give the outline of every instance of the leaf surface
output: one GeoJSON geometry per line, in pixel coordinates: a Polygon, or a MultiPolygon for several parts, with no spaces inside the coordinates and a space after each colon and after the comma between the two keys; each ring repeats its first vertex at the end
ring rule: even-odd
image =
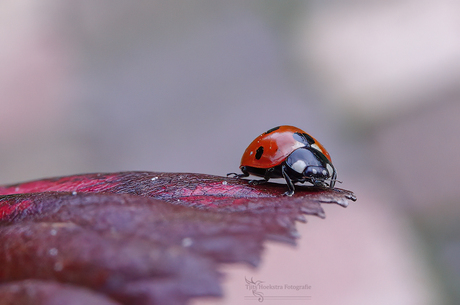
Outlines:
{"type": "MultiPolygon", "coordinates": [[[[201,296],[221,296],[219,264],[241,262],[254,266],[259,265],[265,240],[275,240],[295,245],[298,234],[295,227],[296,221],[306,222],[304,214],[325,217],[320,203],[336,203],[347,207],[349,200],[357,200],[352,192],[339,189],[322,189],[298,186],[293,197],[282,196],[287,186],[273,183],[253,185],[243,180],[200,174],[140,172],[123,172],[106,174],[91,174],[45,179],[0,187],[0,283],[0,295],[12,284],[30,286],[31,280],[44,281],[49,285],[67,285],[77,288],[76,293],[88,291],[122,304],[185,304],[191,298],[201,296]]],[[[55,289],[40,284],[44,292],[55,289]]]]}

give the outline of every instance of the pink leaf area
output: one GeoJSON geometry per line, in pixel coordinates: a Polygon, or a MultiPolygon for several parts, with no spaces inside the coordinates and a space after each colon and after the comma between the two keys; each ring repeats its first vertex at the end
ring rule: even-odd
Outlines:
{"type": "Polygon", "coordinates": [[[256,267],[260,262],[264,243],[268,239],[293,244],[298,237],[295,225],[297,221],[306,222],[305,215],[314,215],[325,218],[321,203],[336,203],[343,206],[357,199],[351,191],[298,186],[293,197],[283,196],[287,186],[280,184],[268,183],[261,185],[252,185],[246,180],[190,173],[122,172],[120,173],[79,175],[40,180],[0,187],[0,304],[26,304],[32,295],[37,296],[36,304],[56,304],[61,299],[83,300],[81,304],[185,304],[192,298],[202,296],[221,296],[219,264],[242,262],[256,267]]]}

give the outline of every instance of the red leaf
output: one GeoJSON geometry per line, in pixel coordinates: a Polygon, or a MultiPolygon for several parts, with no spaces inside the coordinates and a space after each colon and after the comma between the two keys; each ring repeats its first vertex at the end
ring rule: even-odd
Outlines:
{"type": "Polygon", "coordinates": [[[294,244],[297,237],[295,220],[305,221],[302,213],[324,217],[320,202],[336,203],[346,206],[349,200],[356,200],[352,192],[338,189],[322,189],[298,186],[293,197],[283,196],[286,186],[277,184],[251,185],[247,181],[200,174],[181,174],[138,172],[108,174],[91,174],[40,180],[0,188],[0,228],[0,282],[27,280],[31,278],[83,286],[105,294],[124,304],[183,304],[190,298],[196,296],[221,295],[215,263],[228,262],[245,262],[254,266],[259,263],[264,240],[274,239],[294,244]]]}
{"type": "MultiPolygon", "coordinates": [[[[182,173],[134,172],[119,172],[121,173],[98,174],[89,174],[47,179],[0,187],[0,195],[52,191],[64,192],[105,193],[130,194],[156,198],[175,203],[179,202],[183,205],[210,208],[216,207],[220,209],[229,207],[230,210],[237,210],[240,203],[236,198],[246,198],[275,197],[279,199],[286,190],[286,186],[282,184],[267,183],[260,185],[252,185],[246,180],[222,177],[202,174],[182,173]]],[[[335,203],[346,206],[347,199],[356,200],[352,192],[338,189],[325,189],[313,187],[297,186],[294,198],[309,195],[308,201],[335,203]]]]}
{"type": "Polygon", "coordinates": [[[83,304],[88,305],[116,305],[121,303],[111,300],[103,295],[99,294],[87,289],[59,283],[36,280],[23,280],[25,281],[13,282],[0,285],[0,305],[27,305],[31,304],[38,305],[59,305],[63,304],[70,305],[79,305],[83,304]]]}

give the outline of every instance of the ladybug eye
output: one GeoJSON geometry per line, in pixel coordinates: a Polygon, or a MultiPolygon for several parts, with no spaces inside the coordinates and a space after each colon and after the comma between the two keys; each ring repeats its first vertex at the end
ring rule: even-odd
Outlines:
{"type": "Polygon", "coordinates": [[[261,145],[257,150],[256,153],[255,157],[258,161],[260,159],[264,151],[264,149],[261,145]]]}

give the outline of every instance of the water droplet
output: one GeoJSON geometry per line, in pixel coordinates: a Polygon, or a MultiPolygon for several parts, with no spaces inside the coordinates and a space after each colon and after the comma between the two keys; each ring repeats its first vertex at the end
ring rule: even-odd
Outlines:
{"type": "Polygon", "coordinates": [[[193,243],[193,242],[192,238],[188,237],[186,237],[182,239],[182,246],[185,247],[190,247],[193,243]]]}
{"type": "Polygon", "coordinates": [[[54,265],[54,270],[58,272],[63,270],[63,266],[62,262],[56,262],[54,265]]]}

